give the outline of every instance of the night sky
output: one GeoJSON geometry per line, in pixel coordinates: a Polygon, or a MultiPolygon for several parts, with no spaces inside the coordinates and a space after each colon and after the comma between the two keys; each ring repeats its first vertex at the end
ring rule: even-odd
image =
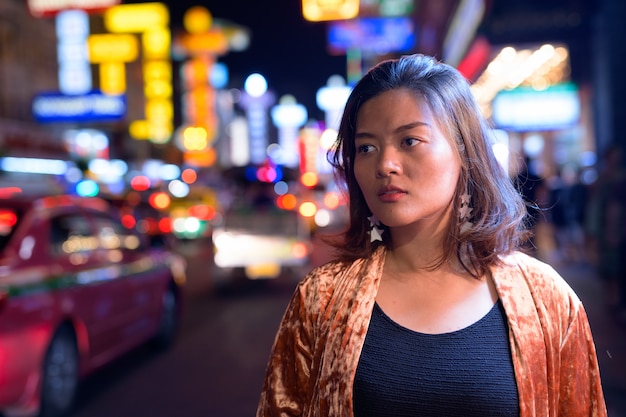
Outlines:
{"type": "Polygon", "coordinates": [[[346,55],[336,56],[328,54],[326,46],[326,22],[308,22],[303,18],[301,10],[301,0],[211,0],[207,2],[201,2],[190,0],[170,0],[165,2],[170,9],[171,23],[174,32],[182,26],[182,18],[186,10],[193,6],[200,5],[206,7],[215,19],[223,19],[248,28],[251,34],[251,42],[247,50],[239,52],[231,52],[217,59],[229,66],[230,86],[239,88],[243,88],[243,81],[250,74],[256,72],[263,74],[268,82],[269,89],[273,91],[277,98],[285,94],[290,94],[307,107],[309,117],[318,120],[323,119],[323,113],[315,104],[315,95],[318,89],[325,85],[329,77],[334,74],[346,75],[346,55]]]}

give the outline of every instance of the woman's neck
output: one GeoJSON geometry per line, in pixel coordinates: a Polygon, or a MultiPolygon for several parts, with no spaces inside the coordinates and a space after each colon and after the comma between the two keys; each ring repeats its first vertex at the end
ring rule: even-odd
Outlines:
{"type": "Polygon", "coordinates": [[[447,230],[432,231],[401,228],[401,229],[390,229],[391,242],[388,252],[388,261],[400,272],[416,272],[422,270],[430,270],[433,266],[438,264],[442,261],[444,240],[447,230]]]}

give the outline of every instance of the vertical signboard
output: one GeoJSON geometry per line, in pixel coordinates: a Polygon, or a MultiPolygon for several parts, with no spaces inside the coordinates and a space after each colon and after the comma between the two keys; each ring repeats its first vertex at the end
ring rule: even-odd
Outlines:
{"type": "Polygon", "coordinates": [[[113,7],[107,10],[104,15],[104,23],[107,30],[112,33],[121,34],[135,33],[140,35],[143,72],[145,103],[144,109],[145,119],[132,121],[129,128],[131,136],[137,139],[149,140],[155,143],[166,143],[171,139],[173,132],[173,119],[174,115],[172,97],[173,93],[172,80],[171,47],[171,35],[169,29],[169,11],[163,3],[139,3],[137,4],[126,4],[113,7]]]}

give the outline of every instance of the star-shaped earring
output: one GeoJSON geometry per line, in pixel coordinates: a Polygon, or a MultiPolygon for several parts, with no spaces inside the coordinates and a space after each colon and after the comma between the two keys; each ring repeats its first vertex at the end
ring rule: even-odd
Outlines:
{"type": "Polygon", "coordinates": [[[459,217],[461,222],[463,222],[460,229],[461,233],[463,233],[470,229],[473,225],[473,223],[469,221],[473,209],[470,205],[471,199],[471,195],[468,193],[466,193],[461,196],[461,205],[459,209],[459,217]]]}
{"type": "Polygon", "coordinates": [[[460,209],[460,219],[463,220],[471,217],[472,208],[468,206],[461,206],[460,209]]]}
{"type": "Polygon", "coordinates": [[[384,229],[381,227],[381,224],[378,218],[374,215],[368,217],[371,229],[370,230],[370,242],[381,241],[382,241],[382,234],[384,233],[384,229]]]}

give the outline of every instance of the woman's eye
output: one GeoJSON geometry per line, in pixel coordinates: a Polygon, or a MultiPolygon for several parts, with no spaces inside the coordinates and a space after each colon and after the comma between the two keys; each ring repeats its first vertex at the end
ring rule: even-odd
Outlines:
{"type": "Polygon", "coordinates": [[[360,145],[359,147],[358,145],[357,152],[360,153],[367,153],[373,151],[374,147],[371,145],[360,145]]]}
{"type": "Polygon", "coordinates": [[[411,147],[419,143],[419,140],[416,138],[410,137],[404,139],[404,144],[411,147]]]}

